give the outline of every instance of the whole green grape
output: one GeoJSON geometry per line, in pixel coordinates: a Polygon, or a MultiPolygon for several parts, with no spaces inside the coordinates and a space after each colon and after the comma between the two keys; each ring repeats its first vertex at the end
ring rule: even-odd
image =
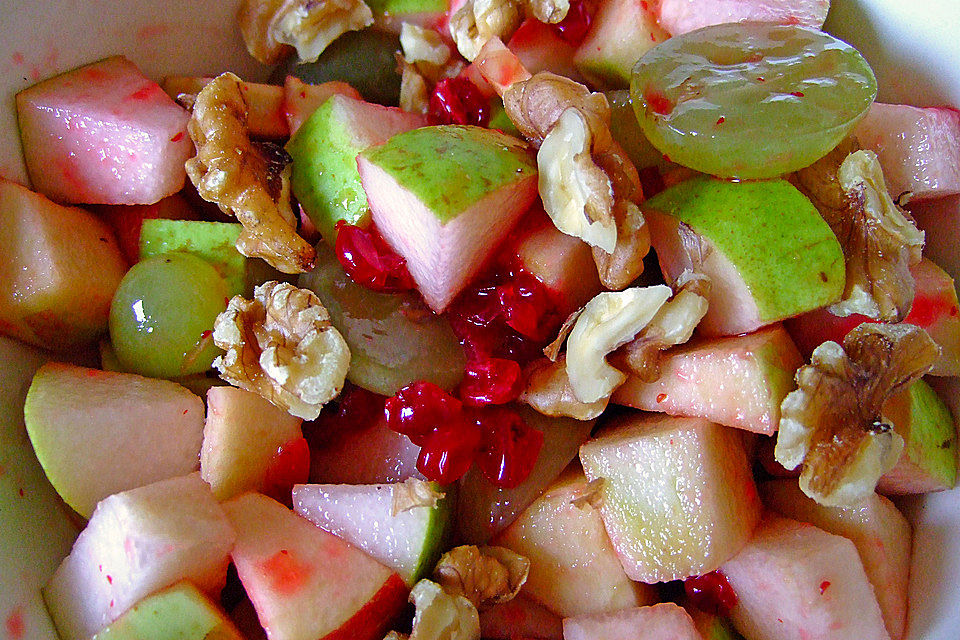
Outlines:
{"type": "Polygon", "coordinates": [[[151,377],[170,378],[207,371],[220,350],[212,342],[212,328],[217,315],[225,309],[229,293],[228,285],[213,266],[199,257],[181,252],[172,252],[146,259],[134,265],[125,275],[117,289],[112,302],[109,321],[110,338],[117,358],[123,370],[151,377]]]}
{"type": "Polygon", "coordinates": [[[711,26],[671,38],[645,54],[634,67],[631,84],[632,103],[638,120],[649,141],[672,161],[715,176],[733,178],[770,178],[808,166],[838,145],[870,107],[877,93],[876,79],[869,65],[854,48],[826,33],[804,27],[759,23],[737,23],[711,26]]]}

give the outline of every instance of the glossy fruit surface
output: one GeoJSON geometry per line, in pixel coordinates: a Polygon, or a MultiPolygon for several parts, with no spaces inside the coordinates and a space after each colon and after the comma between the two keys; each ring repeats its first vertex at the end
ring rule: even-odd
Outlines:
{"type": "Polygon", "coordinates": [[[691,577],[684,580],[684,589],[692,604],[703,611],[720,616],[728,616],[731,610],[737,603],[737,595],[725,576],[719,571],[713,571],[703,575],[691,577]]]}
{"type": "Polygon", "coordinates": [[[336,225],[336,235],[335,250],[338,261],[352,280],[358,284],[375,291],[388,292],[404,291],[414,288],[414,283],[407,270],[405,260],[394,252],[374,229],[365,229],[341,220],[336,225]]]}
{"type": "Polygon", "coordinates": [[[868,110],[877,93],[876,79],[869,65],[854,48],[826,33],[802,27],[759,23],[739,23],[711,26],[669,39],[642,57],[633,70],[631,85],[633,106],[644,133],[657,148],[675,162],[696,170],[723,177],[758,178],[773,177],[807,166],[834,147],[868,110]]]}
{"type": "Polygon", "coordinates": [[[488,125],[491,113],[490,104],[474,83],[467,78],[462,76],[451,78],[444,78],[437,83],[429,100],[428,121],[431,125],[453,124],[466,125],[474,125],[484,127],[488,125]]]}
{"type": "Polygon", "coordinates": [[[479,468],[489,482],[500,488],[509,489],[519,485],[529,476],[536,462],[543,444],[544,436],[542,432],[532,428],[513,410],[501,407],[491,408],[477,413],[477,421],[482,431],[482,443],[476,459],[479,468]]]}
{"type": "Polygon", "coordinates": [[[434,431],[446,427],[460,415],[462,406],[461,402],[436,385],[426,381],[420,380],[404,387],[385,402],[384,411],[388,426],[393,430],[408,436],[415,444],[423,446],[425,441],[434,431]]]}
{"type": "Polygon", "coordinates": [[[473,463],[481,442],[481,431],[475,422],[460,414],[452,421],[429,435],[424,442],[417,463],[417,468],[427,479],[445,485],[460,479],[469,469],[473,463]]]}
{"type": "Polygon", "coordinates": [[[463,402],[470,406],[481,406],[489,404],[502,404],[515,400],[519,395],[522,389],[521,367],[516,361],[500,358],[490,358],[468,362],[464,372],[464,378],[459,388],[459,395],[463,402]]]}
{"type": "Polygon", "coordinates": [[[212,341],[212,328],[217,315],[225,309],[228,297],[228,286],[214,267],[200,258],[186,253],[174,252],[143,260],[132,267],[123,278],[114,296],[110,314],[110,337],[118,359],[124,370],[152,377],[176,377],[208,370],[219,351],[212,341]]]}

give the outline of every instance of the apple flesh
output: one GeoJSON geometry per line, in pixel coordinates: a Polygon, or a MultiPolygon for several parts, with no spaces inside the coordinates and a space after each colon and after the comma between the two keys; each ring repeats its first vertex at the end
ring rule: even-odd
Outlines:
{"type": "Polygon", "coordinates": [[[563,619],[564,640],[634,640],[639,637],[638,633],[642,628],[642,639],[647,640],[704,640],[696,628],[689,614],[681,607],[673,603],[662,603],[651,606],[635,607],[604,614],[584,615],[563,619]]]}
{"type": "Polygon", "coordinates": [[[610,423],[580,449],[580,457],[587,479],[603,479],[600,512],[607,532],[628,578],[647,583],[675,580],[706,573],[716,569],[745,546],[760,516],[760,505],[740,431],[701,419],[635,414],[623,415],[610,423]]]}
{"type": "Polygon", "coordinates": [[[207,413],[200,456],[201,477],[209,483],[218,500],[225,500],[246,491],[264,491],[269,470],[279,451],[285,444],[301,437],[302,420],[275,406],[258,394],[230,386],[216,386],[207,391],[207,413]]]}
{"type": "Polygon", "coordinates": [[[812,525],[767,514],[744,550],[722,565],[721,570],[737,595],[738,602],[731,611],[731,618],[739,632],[751,640],[889,640],[881,611],[854,544],[846,538],[828,533],[812,525]]]}
{"type": "Polygon", "coordinates": [[[858,123],[853,132],[862,147],[875,152],[880,162],[888,189],[893,197],[909,191],[915,200],[933,199],[960,193],[960,112],[950,108],[919,108],[907,105],[874,103],[864,118],[858,123]]]}
{"type": "Polygon", "coordinates": [[[543,606],[519,593],[515,598],[480,612],[481,637],[490,640],[515,640],[519,638],[528,638],[534,640],[563,640],[562,620],[543,606]]]}
{"type": "Polygon", "coordinates": [[[170,99],[156,83],[146,77],[132,62],[121,56],[114,56],[70,71],[41,82],[17,94],[16,103],[25,162],[33,187],[57,202],[92,204],[150,204],[179,191],[187,178],[183,163],[194,154],[194,146],[187,132],[188,112],[170,99]]]}
{"type": "Polygon", "coordinates": [[[230,550],[234,546],[235,534],[223,509],[213,496],[208,485],[195,473],[113,495],[100,502],[66,558],[43,589],[44,600],[62,640],[87,640],[146,596],[182,580],[188,580],[208,595],[217,597],[225,582],[230,550]]]}
{"type": "Polygon", "coordinates": [[[941,267],[953,278],[960,277],[960,252],[957,252],[955,239],[960,235],[960,194],[930,200],[909,202],[907,206],[919,228],[925,232],[924,256],[941,267]]]}
{"type": "Polygon", "coordinates": [[[401,482],[411,477],[423,478],[415,466],[420,452],[420,447],[412,443],[409,438],[388,428],[385,419],[381,417],[372,426],[356,429],[345,429],[322,442],[310,444],[311,461],[309,479],[310,483],[327,484],[379,484],[401,482]]]}
{"type": "Polygon", "coordinates": [[[364,151],[357,158],[357,165],[375,224],[388,243],[406,260],[409,271],[429,307],[437,313],[442,312],[459,292],[466,286],[537,196],[537,170],[535,161],[526,144],[506,134],[474,126],[442,125],[416,129],[394,136],[384,144],[364,151]]]}
{"type": "Polygon", "coordinates": [[[92,211],[109,225],[115,234],[120,248],[128,263],[135,264],[140,258],[140,241],[143,221],[154,219],[199,220],[199,214],[180,194],[176,194],[149,205],[99,205],[92,207],[92,211]]]}
{"type": "Polygon", "coordinates": [[[842,294],[845,281],[844,259],[840,245],[830,228],[807,198],[784,180],[732,182],[706,177],[696,177],[672,186],[644,203],[643,212],[650,229],[652,243],[667,281],[675,281],[686,268],[709,275],[712,283],[708,312],[697,329],[707,335],[735,335],[753,331],[760,327],[837,301],[842,294]],[[702,264],[695,264],[680,234],[688,227],[699,240],[699,247],[692,249],[702,264]]]}
{"type": "Polygon", "coordinates": [[[510,525],[561,473],[576,458],[579,447],[588,439],[595,421],[579,421],[568,418],[557,418],[544,416],[527,407],[517,407],[518,413],[528,425],[544,433],[544,443],[531,472],[525,481],[512,489],[501,489],[489,482],[475,466],[460,480],[457,519],[457,532],[463,542],[469,544],[483,544],[510,525]]]}
{"type": "Polygon", "coordinates": [[[369,221],[368,202],[357,171],[357,154],[371,146],[383,143],[396,134],[426,125],[426,120],[423,116],[341,95],[334,95],[311,114],[287,143],[286,148],[294,161],[291,182],[292,192],[328,244],[333,247],[336,239],[335,224],[342,219],[351,224],[367,225],[369,221]]]}
{"type": "Polygon", "coordinates": [[[673,35],[679,35],[708,26],[725,23],[749,21],[799,25],[813,29],[821,29],[826,19],[830,4],[828,0],[662,0],[658,3],[659,9],[658,14],[659,24],[673,35]]]}
{"type": "Polygon", "coordinates": [[[583,81],[573,62],[573,58],[577,49],[558,35],[557,31],[550,26],[531,17],[526,19],[507,41],[507,48],[514,53],[525,68],[532,74],[545,71],[573,79],[577,81],[583,81]]]}
{"type": "Polygon", "coordinates": [[[34,377],[24,405],[24,420],[35,452],[51,483],[66,503],[84,517],[89,517],[99,501],[112,494],[196,471],[203,430],[204,408],[200,398],[176,383],[124,373],[109,372],[52,362],[41,367],[34,377]]]}
{"type": "Polygon", "coordinates": [[[284,82],[283,93],[283,112],[288,125],[290,136],[294,135],[303,123],[328,99],[334,95],[343,95],[358,100],[362,100],[360,93],[346,82],[338,81],[332,81],[315,85],[306,83],[294,76],[287,76],[284,82]]]}
{"type": "Polygon", "coordinates": [[[398,575],[339,538],[325,531],[268,497],[255,493],[245,493],[224,503],[224,507],[237,533],[237,540],[231,555],[241,582],[256,611],[269,640],[380,640],[406,602],[407,588],[398,575]]]}
{"type": "Polygon", "coordinates": [[[604,528],[598,509],[589,503],[576,505],[573,501],[587,489],[587,482],[578,464],[565,472],[504,531],[493,540],[492,544],[509,548],[531,561],[529,577],[523,587],[524,593],[563,618],[575,616],[612,612],[621,609],[649,604],[656,601],[656,592],[646,585],[632,581],[626,576],[604,528]]]}
{"type": "Polygon", "coordinates": [[[888,499],[876,494],[869,496],[858,507],[848,508],[823,507],[802,493],[796,480],[765,481],[758,488],[763,502],[767,507],[788,518],[813,525],[829,533],[846,537],[854,543],[879,604],[888,632],[893,639],[902,637],[906,621],[908,576],[910,567],[911,529],[906,519],[888,499]]]}
{"type": "Polygon", "coordinates": [[[93,342],[100,335],[106,333],[111,299],[126,270],[126,264],[111,230],[93,215],[79,208],[61,206],[17,184],[0,179],[0,223],[5,231],[0,236],[0,332],[46,349],[67,350],[93,342]]]}
{"type": "MultiPolygon", "coordinates": [[[[453,498],[446,495],[434,506],[417,506],[399,513],[393,513],[394,491],[404,491],[401,483],[368,485],[336,485],[304,484],[295,486],[293,490],[293,503],[295,511],[318,526],[352,544],[397,573],[409,587],[431,571],[439,558],[450,529],[453,498]]],[[[434,491],[440,491],[440,486],[432,482],[434,491]]]]}
{"type": "Polygon", "coordinates": [[[245,640],[233,623],[216,604],[189,582],[180,582],[143,599],[107,627],[94,636],[94,640],[245,640]]]}
{"type": "Polygon", "coordinates": [[[795,388],[794,375],[803,362],[790,337],[781,326],[775,325],[747,335],[709,339],[697,339],[665,352],[661,360],[661,375],[655,382],[644,382],[632,376],[612,395],[612,402],[647,411],[660,411],[668,414],[705,418],[713,422],[771,436],[778,428],[780,417],[780,405],[785,396],[795,388]]]}

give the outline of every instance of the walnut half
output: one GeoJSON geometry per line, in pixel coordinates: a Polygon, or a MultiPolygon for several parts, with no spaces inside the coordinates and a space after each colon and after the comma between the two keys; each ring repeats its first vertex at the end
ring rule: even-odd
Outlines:
{"type": "Polygon", "coordinates": [[[350,361],[349,348],[340,333],[332,326],[328,312],[314,293],[289,284],[272,281],[256,287],[253,301],[236,295],[215,321],[213,336],[215,344],[227,352],[213,362],[223,379],[238,387],[255,392],[295,416],[309,420],[316,419],[323,405],[338,395],[343,386],[350,361]]]}
{"type": "Polygon", "coordinates": [[[843,347],[832,341],[825,342],[813,352],[811,364],[801,367],[796,374],[798,389],[787,395],[781,406],[781,417],[774,458],[789,470],[803,464],[800,486],[807,495],[825,506],[853,506],[872,493],[880,476],[897,463],[904,442],[882,415],[884,401],[927,372],[939,356],[939,348],[924,330],[909,324],[883,324],[863,323],[846,336],[843,347]]]}

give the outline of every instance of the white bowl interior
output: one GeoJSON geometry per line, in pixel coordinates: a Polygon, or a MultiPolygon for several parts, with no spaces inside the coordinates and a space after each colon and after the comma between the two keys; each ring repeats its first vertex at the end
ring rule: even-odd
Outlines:
{"type": "MultiPolygon", "coordinates": [[[[124,53],[155,79],[167,74],[206,75],[229,69],[254,80],[265,73],[244,51],[232,19],[236,2],[207,1],[131,3],[120,0],[95,0],[71,2],[0,0],[2,39],[0,43],[0,91],[8,108],[0,110],[0,175],[25,183],[12,95],[37,80],[108,55],[124,53]]],[[[33,373],[47,356],[0,336],[0,602],[0,621],[8,636],[25,640],[53,638],[53,631],[39,597],[39,589],[68,550],[76,533],[34,457],[22,423],[22,402],[33,373]]],[[[919,106],[960,105],[960,4],[954,0],[926,0],[922,3],[897,0],[834,0],[827,28],[860,49],[878,72],[882,101],[911,103],[919,106]]],[[[911,584],[910,640],[956,640],[960,623],[960,489],[902,503],[915,526],[915,554],[911,584]]],[[[959,395],[955,386],[949,391],[955,412],[959,395]]]]}

